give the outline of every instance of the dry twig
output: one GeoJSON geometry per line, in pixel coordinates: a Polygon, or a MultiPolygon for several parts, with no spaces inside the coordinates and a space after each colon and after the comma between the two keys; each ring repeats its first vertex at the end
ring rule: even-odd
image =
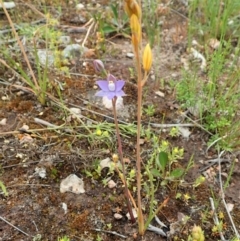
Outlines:
{"type": "Polygon", "coordinates": [[[28,234],[14,225],[9,222],[1,216],[0,217],[1,220],[9,225],[18,231],[29,237],[30,236],[32,236],[28,234]]]}
{"type": "Polygon", "coordinates": [[[224,205],[225,209],[227,213],[233,229],[235,234],[238,239],[240,238],[239,233],[237,230],[234,222],[231,215],[226,203],[225,198],[223,186],[222,180],[221,169],[221,164],[220,160],[222,155],[223,155],[225,151],[222,151],[218,156],[218,161],[219,159],[218,163],[219,169],[219,180],[221,192],[221,198],[224,205]]]}

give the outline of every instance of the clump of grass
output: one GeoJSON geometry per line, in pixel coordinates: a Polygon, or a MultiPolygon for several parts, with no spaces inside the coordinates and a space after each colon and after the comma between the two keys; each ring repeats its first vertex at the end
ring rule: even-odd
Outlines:
{"type": "Polygon", "coordinates": [[[144,26],[144,30],[151,45],[152,46],[156,44],[156,43],[159,44],[160,33],[160,29],[161,30],[159,17],[157,12],[158,6],[160,3],[159,1],[151,0],[144,0],[143,3],[142,9],[143,11],[143,17],[142,21],[144,26]]]}
{"type": "Polygon", "coordinates": [[[236,9],[240,9],[240,4],[236,1],[226,1],[228,2],[217,1],[212,5],[209,0],[204,3],[196,0],[191,2],[190,11],[190,38],[198,37],[200,33],[195,30],[202,30],[205,35],[203,40],[206,47],[200,50],[206,57],[207,66],[206,70],[206,77],[199,75],[195,68],[184,73],[183,78],[177,86],[177,99],[197,117],[201,119],[201,123],[209,132],[213,133],[210,142],[211,143],[217,140],[221,147],[226,150],[230,150],[239,145],[239,141],[236,142],[238,134],[234,130],[240,129],[239,114],[239,99],[240,95],[239,88],[239,72],[236,66],[239,50],[239,44],[237,47],[233,46],[234,35],[228,36],[228,32],[234,32],[228,22],[236,18],[236,9]],[[218,47],[211,49],[208,44],[211,38],[219,42],[218,47]],[[201,15],[202,21],[196,21],[198,15],[201,15]]]}
{"type": "Polygon", "coordinates": [[[4,59],[0,59],[0,61],[5,67],[9,69],[13,72],[20,77],[21,81],[25,83],[28,87],[21,87],[31,92],[36,96],[38,100],[42,105],[46,105],[46,100],[47,94],[51,86],[50,82],[48,78],[48,74],[51,60],[47,52],[55,51],[56,49],[57,42],[61,33],[53,28],[57,24],[57,20],[52,18],[49,14],[43,15],[46,19],[46,24],[42,26],[37,26],[33,27],[29,25],[22,28],[19,33],[16,30],[12,20],[6,8],[2,7],[6,15],[14,36],[20,49],[20,53],[10,48],[6,48],[2,49],[2,54],[4,59]],[[27,55],[25,48],[22,41],[20,39],[20,35],[18,35],[22,33],[27,37],[31,38],[33,45],[31,50],[32,56],[27,55]],[[42,38],[45,43],[45,47],[44,45],[46,55],[44,61],[39,58],[38,51],[38,46],[37,39],[42,38]],[[33,63],[31,62],[31,58],[35,59],[33,63]],[[24,59],[24,62],[21,60],[24,59]]]}
{"type": "Polygon", "coordinates": [[[213,2],[209,1],[194,0],[189,2],[189,16],[190,20],[189,31],[189,35],[190,39],[198,37],[202,37],[202,40],[205,41],[209,40],[211,38],[216,38],[218,39],[225,38],[226,41],[230,38],[236,38],[240,25],[239,21],[237,20],[239,12],[240,7],[240,3],[238,0],[226,1],[217,0],[213,2]]]}

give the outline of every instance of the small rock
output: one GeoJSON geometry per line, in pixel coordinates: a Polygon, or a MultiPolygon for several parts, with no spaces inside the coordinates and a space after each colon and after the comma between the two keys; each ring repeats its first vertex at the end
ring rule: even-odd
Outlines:
{"type": "Polygon", "coordinates": [[[117,184],[112,180],[111,179],[108,183],[108,187],[111,189],[115,187],[116,187],[117,184]]]}
{"type": "Polygon", "coordinates": [[[64,214],[68,213],[67,212],[67,204],[66,203],[62,203],[62,207],[64,211],[64,214]]]}
{"type": "Polygon", "coordinates": [[[63,57],[65,58],[69,58],[75,56],[80,56],[78,55],[82,56],[86,51],[88,49],[78,44],[71,44],[67,46],[62,52],[63,57]]]}
{"type": "Polygon", "coordinates": [[[25,124],[19,129],[27,131],[28,129],[29,131],[29,126],[25,124]]]}
{"type": "Polygon", "coordinates": [[[23,91],[19,91],[15,94],[18,96],[21,96],[25,94],[23,91]]]}
{"type": "MultiPolygon", "coordinates": [[[[104,96],[102,99],[102,102],[105,108],[112,110],[112,99],[111,101],[108,97],[104,96]]],[[[116,103],[116,110],[118,111],[122,109],[123,109],[124,105],[123,103],[123,99],[122,97],[118,97],[116,103]]]]}
{"type": "Polygon", "coordinates": [[[233,210],[234,206],[235,205],[231,203],[227,203],[227,210],[230,212],[233,210]]]}
{"type": "Polygon", "coordinates": [[[80,113],[81,115],[81,109],[77,108],[70,108],[70,111],[74,113],[73,114],[79,115],[80,113]]]}
{"type": "Polygon", "coordinates": [[[43,167],[39,167],[41,168],[37,167],[36,166],[34,175],[38,175],[40,177],[44,179],[45,177],[46,179],[46,169],[43,167]]]}
{"type": "Polygon", "coordinates": [[[86,7],[82,4],[80,3],[76,5],[76,10],[79,10],[77,11],[84,9],[86,7]]]}
{"type": "Polygon", "coordinates": [[[60,191],[61,193],[70,192],[77,194],[85,193],[84,187],[84,183],[83,180],[78,177],[74,174],[70,174],[70,175],[61,181],[60,186],[60,191]]]}
{"type": "MultiPolygon", "coordinates": [[[[14,2],[3,2],[3,4],[6,9],[10,9],[15,7],[16,6],[14,2]]],[[[2,3],[0,3],[0,8],[2,8],[2,3]]]]}
{"type": "Polygon", "coordinates": [[[87,120],[86,125],[89,126],[93,125],[93,121],[91,120],[87,120]]]}
{"type": "MultiPolygon", "coordinates": [[[[133,208],[132,210],[134,218],[136,219],[137,217],[137,211],[133,208]]],[[[131,221],[131,218],[129,213],[129,211],[126,215],[129,221],[130,219],[131,221]]]]}
{"type": "Polygon", "coordinates": [[[123,216],[121,214],[117,213],[115,213],[114,216],[115,219],[119,220],[123,218],[123,216]]]}
{"type": "Polygon", "coordinates": [[[71,41],[71,40],[70,36],[60,36],[59,40],[62,44],[66,45],[70,43],[71,41]]]}
{"type": "Polygon", "coordinates": [[[0,121],[0,125],[4,126],[5,125],[6,125],[7,120],[8,119],[4,118],[0,121]]]}
{"type": "Polygon", "coordinates": [[[132,53],[127,53],[126,56],[127,57],[132,59],[134,56],[134,54],[132,53]]]}
{"type": "Polygon", "coordinates": [[[184,138],[188,139],[191,133],[189,130],[189,128],[185,127],[180,127],[179,125],[178,129],[181,134],[184,138]]]}
{"type": "Polygon", "coordinates": [[[18,158],[23,159],[24,155],[21,153],[17,153],[15,157],[18,158]]]}
{"type": "Polygon", "coordinates": [[[150,77],[152,81],[155,81],[156,79],[156,77],[153,73],[150,77]]]}
{"type": "Polygon", "coordinates": [[[165,94],[164,93],[160,91],[156,91],[155,94],[161,97],[165,97],[165,94]]]}
{"type": "Polygon", "coordinates": [[[46,49],[39,49],[37,52],[37,53],[39,60],[40,64],[45,67],[46,65],[47,62],[47,67],[53,66],[54,64],[54,60],[55,60],[54,56],[52,52],[46,49]]]}
{"type": "Polygon", "coordinates": [[[106,167],[110,168],[110,167],[112,164],[113,163],[109,157],[104,159],[99,163],[99,164],[101,168],[102,169],[106,167]]]}
{"type": "Polygon", "coordinates": [[[9,99],[9,97],[5,96],[3,96],[0,98],[4,101],[10,100],[9,99]]]}

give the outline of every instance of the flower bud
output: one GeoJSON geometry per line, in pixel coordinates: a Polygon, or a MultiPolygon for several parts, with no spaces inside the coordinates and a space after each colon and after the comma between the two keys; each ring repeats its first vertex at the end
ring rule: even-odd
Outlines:
{"type": "Polygon", "coordinates": [[[103,72],[105,69],[104,65],[102,61],[98,59],[97,59],[93,61],[94,68],[96,72],[103,72]]]}
{"type": "Polygon", "coordinates": [[[149,44],[147,44],[144,50],[143,55],[143,60],[142,58],[143,64],[143,69],[147,72],[149,72],[150,68],[151,70],[152,62],[152,52],[149,44]]]}

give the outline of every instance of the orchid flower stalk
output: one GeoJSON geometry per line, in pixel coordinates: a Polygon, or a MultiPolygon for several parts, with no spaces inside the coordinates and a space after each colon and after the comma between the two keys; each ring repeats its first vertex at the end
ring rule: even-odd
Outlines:
{"type": "MultiPolygon", "coordinates": [[[[136,176],[137,182],[137,207],[138,227],[140,235],[144,235],[147,227],[144,224],[144,219],[142,210],[141,191],[142,178],[141,177],[141,152],[140,148],[141,128],[142,106],[142,90],[147,80],[149,72],[151,68],[152,64],[152,53],[151,48],[149,44],[147,44],[143,52],[143,56],[141,56],[142,37],[141,18],[141,3],[136,0],[124,0],[124,6],[125,10],[129,17],[130,21],[130,26],[132,34],[132,44],[134,52],[136,62],[136,66],[138,78],[137,82],[138,90],[137,117],[137,137],[136,154],[137,158],[136,165],[137,172],[136,176]],[[142,67],[144,71],[144,76],[142,73],[142,67]]],[[[116,114],[116,103],[117,97],[123,96],[122,89],[123,85],[121,80],[117,81],[109,74],[107,78],[107,84],[101,81],[97,81],[97,83],[101,89],[96,95],[101,96],[108,96],[108,98],[112,100],[114,114],[114,118],[117,132],[118,144],[118,150],[121,162],[122,162],[124,179],[125,192],[127,199],[128,208],[132,207],[131,206],[129,200],[129,195],[127,186],[126,182],[126,178],[123,160],[121,141],[119,131],[116,114]]],[[[101,69],[101,64],[99,63],[98,68],[101,69]]],[[[129,209],[130,216],[132,214],[129,209]]],[[[147,224],[150,222],[148,220],[147,224]]]]}
{"type": "Polygon", "coordinates": [[[125,165],[123,159],[123,154],[122,145],[119,127],[117,117],[117,113],[116,106],[117,98],[120,97],[125,96],[125,94],[123,90],[122,90],[125,84],[125,80],[118,80],[111,74],[107,74],[107,73],[101,60],[95,60],[94,62],[94,66],[95,70],[102,73],[107,76],[107,80],[100,80],[96,81],[97,85],[100,87],[100,91],[99,91],[94,95],[102,97],[106,97],[111,100],[112,100],[112,106],[113,110],[116,133],[118,145],[118,151],[119,157],[122,167],[122,169],[124,189],[128,211],[132,222],[133,222],[134,224],[135,220],[133,213],[132,208],[130,201],[129,190],[127,185],[126,176],[125,165]]]}

